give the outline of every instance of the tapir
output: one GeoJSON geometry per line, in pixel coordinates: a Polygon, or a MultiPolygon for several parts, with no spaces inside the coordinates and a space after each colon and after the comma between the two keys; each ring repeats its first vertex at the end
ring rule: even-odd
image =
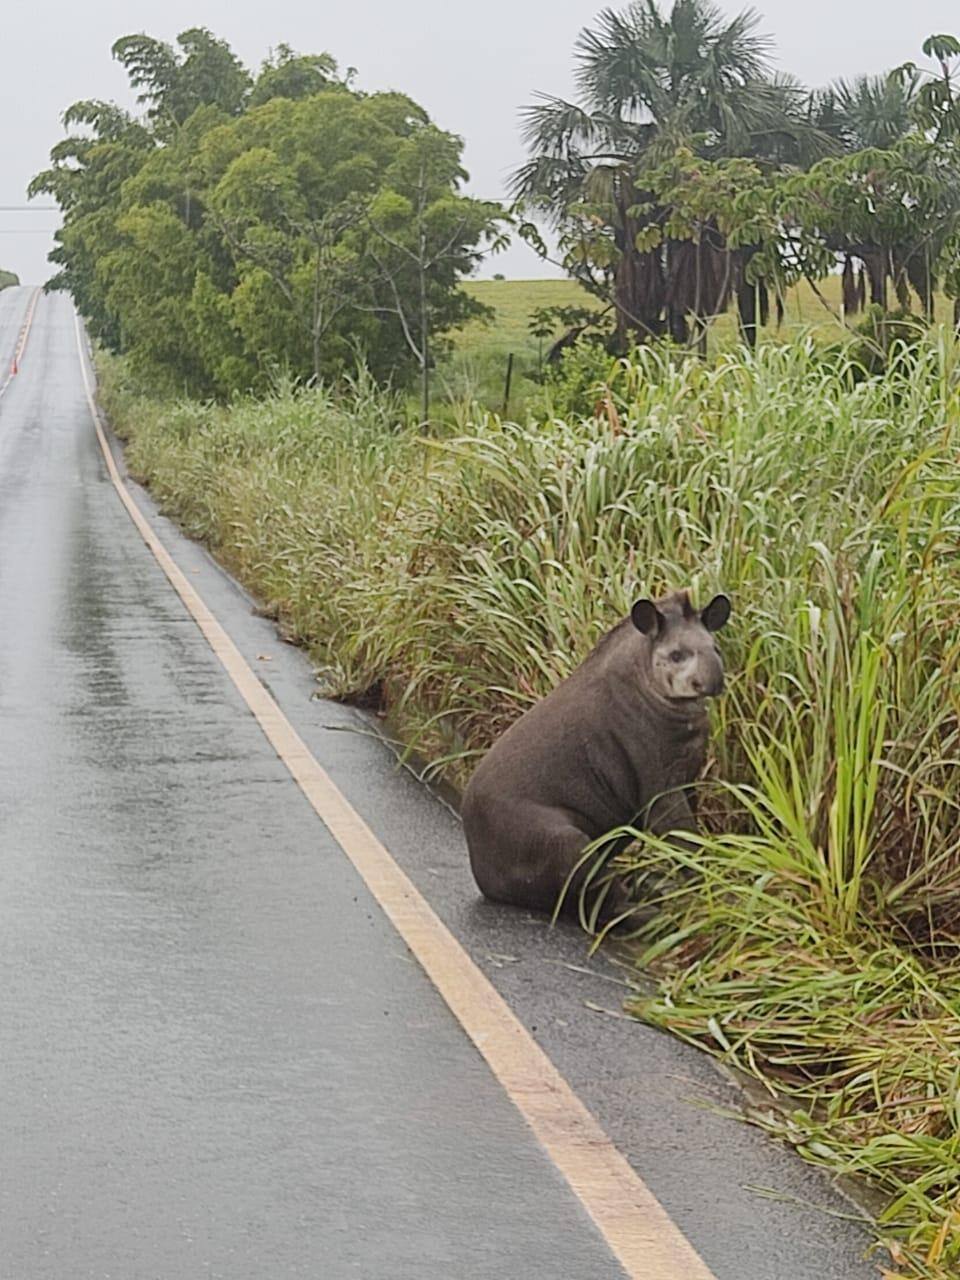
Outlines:
{"type": "MultiPolygon", "coordinates": [[[[726,624],[732,608],[727,597],[719,594],[698,612],[684,590],[657,600],[640,599],[627,617],[605,635],[577,670],[509,727],[482,759],[464,793],[461,812],[473,874],[480,891],[489,899],[542,912],[553,912],[562,898],[566,912],[577,911],[588,868],[578,868],[588,844],[627,824],[659,834],[696,830],[692,785],[704,767],[710,737],[706,701],[724,691],[724,666],[714,635],[726,624]]],[[[626,887],[619,883],[607,891],[609,908],[621,911],[627,904],[626,887]]]]}

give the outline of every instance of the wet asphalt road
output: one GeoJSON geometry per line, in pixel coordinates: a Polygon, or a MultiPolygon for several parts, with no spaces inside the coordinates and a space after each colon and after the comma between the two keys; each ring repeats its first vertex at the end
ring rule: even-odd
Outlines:
{"type": "MultiPolygon", "coordinates": [[[[0,1272],[1,1280],[284,1280],[288,1278],[614,1280],[621,1268],[274,754],[109,488],[85,405],[69,301],[42,299],[22,369],[0,402],[0,1272]]],[[[478,902],[454,816],[401,770],[353,711],[312,700],[313,678],[303,655],[282,645],[227,576],[156,513],[142,493],[138,500],[245,655],[261,674],[316,755],[534,1033],[721,1280],[856,1280],[877,1275],[858,1227],[809,1206],[852,1212],[822,1177],[757,1133],[709,1108],[736,1103],[736,1094],[705,1058],[659,1034],[614,1017],[621,994],[604,962],[587,962],[580,935],[478,902]]],[[[0,292],[0,370],[8,364],[30,292],[0,292]]]]}

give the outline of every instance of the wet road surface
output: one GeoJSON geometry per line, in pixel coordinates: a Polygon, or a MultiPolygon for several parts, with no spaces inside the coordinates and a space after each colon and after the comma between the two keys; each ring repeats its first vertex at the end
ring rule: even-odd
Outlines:
{"type": "MultiPolygon", "coordinates": [[[[137,534],[108,483],[85,404],[70,302],[56,295],[41,301],[22,367],[0,403],[0,1269],[3,1280],[283,1280],[294,1277],[445,1280],[515,1277],[603,1280],[624,1274],[606,1244],[286,772],[137,534]]],[[[579,935],[478,903],[453,815],[401,771],[351,710],[311,701],[312,677],[303,656],[281,645],[234,584],[139,497],[142,505],[252,665],[269,652],[269,686],[323,764],[511,1003],[721,1280],[855,1280],[876,1275],[859,1229],[808,1207],[810,1203],[850,1213],[825,1180],[756,1133],[696,1104],[733,1102],[736,1096],[707,1060],[661,1035],[586,1008],[599,1003],[616,1012],[620,992],[602,962],[587,963],[579,935]]],[[[0,361],[9,361],[29,300],[29,290],[0,292],[0,361]]]]}

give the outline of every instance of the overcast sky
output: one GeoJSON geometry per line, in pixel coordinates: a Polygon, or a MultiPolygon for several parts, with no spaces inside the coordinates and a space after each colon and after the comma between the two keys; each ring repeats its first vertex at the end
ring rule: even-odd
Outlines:
{"type": "MultiPolygon", "coordinates": [[[[425,106],[439,126],[464,136],[472,191],[486,198],[503,195],[507,175],[523,158],[516,113],[536,89],[563,95],[571,93],[573,41],[603,6],[601,0],[491,0],[469,4],[456,0],[356,0],[327,5],[311,0],[142,0],[29,0],[5,7],[0,44],[0,118],[5,126],[0,145],[0,205],[23,205],[28,179],[46,164],[50,146],[62,135],[60,112],[78,98],[102,98],[131,103],[123,71],[110,59],[110,45],[120,35],[141,30],[170,41],[185,27],[206,26],[229,42],[247,65],[255,69],[271,47],[285,42],[302,52],[330,51],[343,67],[356,66],[361,88],[403,90],[425,106]]],[[[921,41],[932,32],[960,33],[960,7],[952,0],[761,0],[762,28],[775,38],[778,64],[812,85],[861,72],[877,72],[920,54],[921,41]]],[[[17,271],[25,283],[41,283],[51,272],[46,260],[55,214],[1,210],[0,215],[0,266],[17,271]]],[[[522,245],[489,262],[482,275],[500,271],[511,277],[555,274],[522,245]]],[[[721,8],[733,15],[744,5],[720,0],[721,8]]]]}

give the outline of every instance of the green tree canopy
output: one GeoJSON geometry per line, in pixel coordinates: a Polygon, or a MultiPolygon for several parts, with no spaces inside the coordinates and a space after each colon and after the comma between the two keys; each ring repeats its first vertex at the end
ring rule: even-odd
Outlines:
{"type": "MultiPolygon", "coordinates": [[[[905,310],[916,300],[929,318],[938,284],[957,296],[960,214],[960,40],[934,35],[923,46],[934,67],[907,64],[887,76],[858,76],[810,94],[792,79],[770,72],[767,43],[751,9],[728,19],[708,0],[676,0],[668,15],[652,0],[636,0],[622,12],[607,10],[577,41],[579,100],[575,103],[547,97],[526,112],[530,160],[514,179],[521,206],[545,219],[558,238],[561,260],[569,272],[614,308],[616,349],[666,333],[678,341],[705,340],[708,321],[736,300],[744,336],[753,341],[770,296],[802,275],[813,283],[842,266],[844,303],[850,313],[869,300],[886,310],[892,294],[905,310]]],[[[535,223],[527,221],[522,231],[544,254],[548,251],[535,223]]]]}
{"type": "Polygon", "coordinates": [[[205,28],[192,28],[181,33],[176,41],[180,53],[170,45],[144,34],[123,36],[115,42],[112,50],[114,58],[124,66],[133,87],[141,90],[137,100],[146,107],[146,116],[162,137],[185,122],[199,106],[215,105],[228,114],[237,115],[242,111],[251,87],[251,77],[226,42],[215,37],[205,28]]]}
{"type": "Polygon", "coordinates": [[[751,9],[729,19],[709,0],[676,0],[668,15],[652,0],[636,0],[623,11],[604,10],[596,26],[581,33],[576,49],[579,102],[573,103],[547,96],[526,111],[525,135],[532,158],[515,174],[515,193],[558,232],[564,264],[591,291],[615,305],[618,345],[667,332],[685,341],[689,316],[701,321],[716,311],[743,279],[743,262],[738,260],[731,274],[718,259],[725,247],[715,228],[695,242],[662,235],[669,214],[656,199],[647,174],[682,146],[709,160],[748,156],[768,166],[821,153],[831,144],[810,122],[805,93],[793,79],[771,73],[768,39],[758,32],[758,17],[751,9]]]}
{"type": "Polygon", "coordinates": [[[336,83],[337,64],[334,58],[326,53],[315,55],[298,55],[287,44],[281,44],[264,62],[250,94],[249,103],[250,107],[262,105],[273,98],[300,99],[318,93],[336,83]]]}
{"type": "Polygon", "coordinates": [[[302,377],[331,377],[353,365],[361,351],[379,377],[402,379],[429,363],[424,353],[482,308],[459,288],[459,281],[500,237],[500,207],[462,195],[461,139],[436,127],[417,103],[399,93],[360,93],[339,77],[330,55],[300,55],[281,44],[253,80],[226,44],[200,27],[181,34],[174,47],[144,35],[122,37],[113,48],[139,92],[144,115],[136,119],[113,105],[92,101],[71,106],[63,118],[74,132],[51,152],[51,166],[35,178],[30,193],[47,192],[58,200],[66,215],[53,257],[61,269],[54,283],[71,291],[99,340],[128,353],[143,377],[163,387],[218,394],[259,384],[279,365],[302,377]]]}

